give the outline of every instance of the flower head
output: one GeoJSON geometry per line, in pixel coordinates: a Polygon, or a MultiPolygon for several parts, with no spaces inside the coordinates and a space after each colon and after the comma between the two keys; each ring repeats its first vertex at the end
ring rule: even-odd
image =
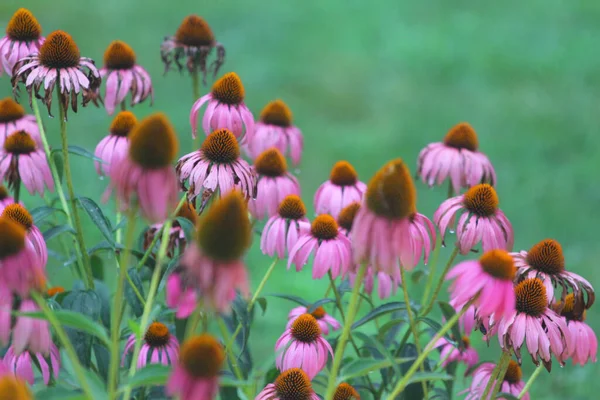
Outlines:
{"type": "Polygon", "coordinates": [[[320,399],[313,390],[310,379],[306,372],[299,368],[291,368],[284,371],[276,378],[275,382],[267,385],[258,395],[255,400],[318,400],[320,399]]]}
{"type": "Polygon", "coordinates": [[[340,228],[348,235],[349,235],[352,229],[355,217],[360,209],[362,203],[358,202],[353,202],[343,208],[338,215],[337,222],[340,228]]]}
{"type": "Polygon", "coordinates": [[[51,376],[56,380],[59,374],[61,358],[58,348],[51,342],[49,354],[44,354],[37,352],[24,351],[19,354],[15,353],[13,346],[9,347],[4,357],[4,362],[15,375],[33,385],[35,378],[33,366],[36,365],[40,370],[44,384],[49,385],[51,376]]]}
{"type": "Polygon", "coordinates": [[[127,157],[129,149],[129,134],[133,129],[137,125],[138,121],[134,114],[128,111],[121,111],[116,115],[111,124],[109,130],[109,135],[105,137],[100,141],[95,150],[95,157],[103,162],[95,161],[96,172],[101,176],[106,175],[110,175],[109,171],[112,165],[118,165],[127,157]]]}
{"type": "Polygon", "coordinates": [[[69,103],[73,111],[77,112],[77,96],[82,93],[84,107],[91,100],[95,99],[95,94],[101,82],[100,74],[91,59],[80,56],[80,51],[73,39],[68,33],[59,30],[51,33],[37,52],[22,58],[15,64],[13,78],[12,77],[13,90],[16,94],[18,82],[23,82],[29,95],[30,104],[34,93],[48,107],[48,112],[51,116],[51,110],[52,96],[56,86],[60,102],[66,113],[69,103]],[[45,88],[43,96],[38,95],[41,87],[45,88]]]}
{"type": "Polygon", "coordinates": [[[151,78],[147,71],[142,67],[136,63],[136,55],[132,48],[126,43],[117,39],[109,45],[104,54],[104,67],[100,69],[100,76],[106,80],[106,92],[104,98],[104,104],[109,115],[112,115],[116,107],[125,101],[127,94],[131,92],[131,98],[130,105],[133,106],[142,102],[149,97],[153,96],[153,90],[151,78]]]}
{"type": "Polygon", "coordinates": [[[486,183],[495,184],[496,178],[494,168],[486,155],[478,151],[479,144],[477,135],[469,123],[459,123],[450,129],[442,142],[431,143],[420,152],[418,160],[418,176],[431,187],[435,184],[440,185],[448,177],[452,186],[453,193],[458,194],[461,188],[468,188],[480,183],[486,183]]]}
{"type": "Polygon", "coordinates": [[[231,131],[238,141],[246,140],[248,142],[252,141],[254,132],[254,117],[244,102],[245,90],[240,78],[236,73],[232,72],[226,74],[214,83],[211,92],[203,96],[196,101],[191,109],[190,120],[194,139],[197,133],[198,117],[198,113],[201,107],[206,103],[208,104],[202,120],[202,127],[206,135],[208,135],[215,130],[224,129],[231,131]]]}
{"type": "Polygon", "coordinates": [[[1,214],[1,216],[19,224],[26,230],[26,241],[32,246],[39,257],[39,262],[42,268],[46,266],[48,255],[47,246],[44,238],[40,230],[34,224],[33,218],[29,212],[29,211],[19,204],[10,204],[5,207],[1,214]]]}
{"type": "Polygon", "coordinates": [[[321,335],[321,329],[315,317],[310,314],[302,314],[296,318],[291,325],[278,340],[275,346],[275,350],[278,354],[276,362],[276,366],[281,372],[293,368],[302,368],[311,379],[315,377],[326,365],[328,358],[328,352],[333,358],[333,350],[329,344],[321,335]]]}
{"type": "Polygon", "coordinates": [[[34,398],[27,386],[27,384],[21,379],[16,377],[12,374],[8,373],[2,373],[0,376],[0,392],[5,399],[16,400],[33,400],[34,398]]]}
{"type": "Polygon", "coordinates": [[[569,355],[573,364],[578,364],[582,366],[589,362],[597,362],[598,341],[594,330],[585,322],[586,316],[583,299],[576,299],[575,295],[572,293],[565,297],[564,301],[559,303],[555,303],[552,308],[566,318],[568,328],[574,344],[569,355]]]}
{"type": "Polygon", "coordinates": [[[16,131],[22,130],[28,132],[35,141],[38,147],[42,147],[42,143],[36,119],[34,115],[26,115],[25,111],[21,105],[16,103],[12,98],[8,97],[7,98],[0,100],[0,147],[4,147],[4,142],[9,135],[16,131]]]}
{"type": "Polygon", "coordinates": [[[358,180],[358,176],[352,165],[346,161],[338,161],[331,170],[330,179],[321,185],[315,194],[314,202],[315,210],[318,214],[328,213],[336,218],[342,209],[351,203],[361,201],[366,188],[365,184],[358,180]]]}
{"type": "Polygon", "coordinates": [[[334,331],[341,328],[341,324],[334,318],[330,315],[326,313],[325,309],[321,306],[316,307],[312,311],[307,307],[303,306],[299,306],[291,310],[288,316],[288,320],[287,329],[290,329],[295,320],[299,317],[304,314],[311,314],[316,320],[323,334],[329,334],[330,328],[334,331]]]}
{"type": "MultiPolygon", "coordinates": [[[[187,242],[185,232],[183,228],[178,220],[174,220],[170,230],[167,248],[167,256],[171,258],[175,255],[177,250],[181,255],[186,248],[187,242]]],[[[198,218],[195,207],[190,203],[186,201],[179,209],[176,216],[188,220],[192,225],[196,226],[198,218]]],[[[154,243],[156,236],[161,234],[164,224],[165,223],[158,223],[150,226],[144,235],[144,239],[143,248],[146,250],[154,243]]]]}
{"type": "Polygon", "coordinates": [[[302,234],[308,233],[310,229],[310,224],[306,216],[306,210],[304,204],[299,196],[293,194],[285,197],[278,207],[277,213],[269,218],[262,232],[260,248],[263,253],[272,257],[276,255],[278,258],[282,259],[288,255],[302,234]]]}
{"type": "MultiPolygon", "coordinates": [[[[491,378],[496,365],[492,363],[483,363],[474,371],[471,385],[469,389],[464,391],[468,393],[465,400],[481,400],[485,391],[486,386],[491,378]]],[[[522,372],[518,363],[513,360],[510,360],[500,388],[500,393],[507,393],[518,397],[525,386],[525,382],[522,381],[522,372]]],[[[531,399],[529,393],[525,393],[522,399],[527,400],[531,399]]],[[[491,396],[488,396],[486,400],[490,400],[491,396]]],[[[497,398],[502,399],[502,397],[497,398]]]]}
{"type": "MultiPolygon", "coordinates": [[[[159,322],[153,322],[148,328],[143,338],[143,343],[137,361],[137,369],[145,367],[148,363],[155,364],[171,365],[177,362],[179,349],[179,343],[176,337],[170,333],[167,326],[159,322]]],[[[136,339],[136,335],[132,334],[129,338],[125,346],[124,353],[122,359],[121,365],[124,366],[127,354],[132,350],[135,345],[136,339]]]]}
{"type": "Polygon", "coordinates": [[[340,383],[337,387],[332,400],[360,400],[360,396],[356,389],[347,383],[340,383]]]}
{"type": "MultiPolygon", "coordinates": [[[[19,316],[16,321],[13,331],[13,341],[12,348],[15,355],[19,355],[27,350],[33,353],[39,353],[46,356],[51,354],[53,345],[49,329],[49,325],[47,321],[23,316],[19,316]]],[[[33,300],[27,299],[22,301],[18,311],[22,313],[37,312],[40,310],[33,300]]]]}
{"type": "Polygon", "coordinates": [[[449,364],[455,362],[464,363],[467,367],[469,369],[476,365],[479,361],[478,353],[471,345],[468,337],[464,336],[461,340],[461,345],[457,346],[453,343],[444,338],[439,339],[435,346],[440,348],[441,353],[440,358],[442,361],[442,367],[444,368],[449,364]]]}
{"type": "Polygon", "coordinates": [[[16,63],[22,58],[38,51],[44,42],[42,35],[42,28],[37,20],[30,11],[24,8],[19,8],[13,15],[6,28],[6,35],[0,41],[0,77],[4,70],[9,76],[13,76],[13,69],[16,63]]]}
{"type": "Polygon", "coordinates": [[[434,215],[434,221],[438,227],[444,240],[446,234],[446,230],[451,226],[459,211],[464,212],[458,221],[456,230],[457,242],[461,254],[467,254],[477,243],[481,242],[483,250],[503,249],[511,252],[514,241],[514,235],[512,225],[498,206],[499,202],[495,189],[490,184],[479,184],[472,187],[463,195],[451,198],[442,203],[434,215]]]}

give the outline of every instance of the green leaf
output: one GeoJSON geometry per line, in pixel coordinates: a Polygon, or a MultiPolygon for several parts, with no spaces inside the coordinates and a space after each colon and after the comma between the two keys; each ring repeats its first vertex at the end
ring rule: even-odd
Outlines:
{"type": "Polygon", "coordinates": [[[317,301],[311,304],[307,307],[307,312],[310,313],[314,312],[317,308],[325,304],[331,303],[335,303],[335,300],[330,298],[326,298],[317,301]]]}
{"type": "Polygon", "coordinates": [[[39,390],[35,392],[35,399],[52,400],[88,400],[84,394],[75,392],[72,388],[54,387],[44,387],[39,390]]]}
{"type": "Polygon", "coordinates": [[[61,225],[55,226],[51,228],[44,232],[43,233],[44,240],[47,242],[51,239],[61,234],[66,232],[70,233],[74,235],[76,233],[74,229],[70,226],[65,224],[66,225],[61,225]]]}
{"type": "Polygon", "coordinates": [[[388,368],[395,364],[414,360],[414,358],[397,358],[392,360],[368,359],[360,358],[345,364],[344,369],[343,367],[338,380],[341,382],[346,381],[367,375],[372,372],[377,371],[384,368],[388,368]]]}
{"type": "Polygon", "coordinates": [[[371,311],[366,315],[351,326],[353,330],[383,315],[397,311],[404,310],[406,309],[404,302],[390,302],[377,307],[371,311]]]}
{"type": "Polygon", "coordinates": [[[176,221],[183,230],[187,241],[189,242],[193,240],[195,233],[196,228],[192,222],[188,219],[183,217],[177,217],[175,221],[176,221]]]}
{"type": "Polygon", "coordinates": [[[55,165],[59,179],[59,180],[62,184],[63,181],[64,169],[64,164],[62,154],[59,152],[52,152],[51,155],[55,165]]]}
{"type": "MultiPolygon", "coordinates": [[[[125,297],[127,301],[130,306],[133,313],[136,317],[140,317],[143,313],[144,306],[134,291],[131,285],[127,279],[125,285],[125,297]]],[[[144,298],[144,290],[143,286],[142,281],[136,268],[132,266],[128,271],[129,276],[142,298],[144,298]]]]}
{"type": "Polygon", "coordinates": [[[140,324],[134,320],[133,319],[129,319],[127,322],[129,328],[132,332],[134,335],[138,336],[140,332],[141,328],[140,324]]]}
{"type": "Polygon", "coordinates": [[[413,272],[411,279],[413,283],[417,284],[425,278],[426,274],[424,271],[420,270],[413,272]]]}
{"type": "Polygon", "coordinates": [[[44,219],[45,219],[56,212],[59,212],[65,214],[63,210],[47,206],[41,206],[29,211],[34,221],[35,225],[40,226],[44,219]]]}
{"type": "Polygon", "coordinates": [[[261,308],[262,312],[262,316],[264,316],[267,308],[267,302],[266,298],[262,297],[258,298],[257,297],[256,301],[259,305],[261,308]]]}
{"type": "Polygon", "coordinates": [[[142,386],[161,385],[165,385],[172,370],[172,366],[167,366],[160,364],[148,364],[147,366],[137,371],[135,375],[124,384],[133,388],[142,386]]]}
{"type": "Polygon", "coordinates": [[[86,197],[78,196],[77,199],[81,205],[87,213],[92,221],[98,228],[103,235],[110,244],[114,243],[113,235],[112,230],[112,225],[110,221],[104,214],[101,209],[94,200],[86,197]]]}
{"type": "Polygon", "coordinates": [[[99,372],[104,380],[107,381],[109,366],[110,355],[107,347],[98,343],[93,343],[92,347],[96,360],[97,367],[99,372]]]}
{"type": "MultiPolygon", "coordinates": [[[[91,290],[79,290],[75,289],[67,296],[63,300],[61,304],[64,309],[72,311],[88,317],[93,321],[100,319],[102,305],[101,300],[96,292],[91,290]]],[[[65,329],[70,341],[74,347],[82,365],[86,368],[91,367],[91,349],[93,341],[93,336],[81,329],[69,327],[65,329]]]]}
{"type": "Polygon", "coordinates": [[[92,274],[94,279],[102,281],[104,278],[104,272],[103,259],[99,256],[96,254],[91,254],[90,257],[91,266],[92,270],[92,274]]]}
{"type": "MultiPolygon", "coordinates": [[[[449,320],[456,314],[455,310],[448,302],[438,301],[439,306],[447,322],[449,320]]],[[[457,324],[454,324],[451,330],[453,337],[457,342],[459,349],[463,349],[464,347],[463,341],[461,340],[462,336],[460,330],[458,322],[457,324]]]]}
{"type": "Polygon", "coordinates": [[[389,351],[379,342],[370,336],[366,335],[361,332],[355,332],[351,335],[364,342],[364,344],[370,347],[370,351],[373,355],[374,351],[376,351],[388,361],[390,365],[394,370],[397,376],[400,376],[400,369],[397,363],[394,362],[395,359],[389,351]]]}
{"type": "MultiPolygon", "coordinates": [[[[68,152],[71,154],[81,156],[101,163],[105,163],[102,159],[98,158],[92,153],[86,149],[82,147],[74,145],[68,145],[68,152]]],[[[56,148],[52,150],[53,157],[56,154],[61,154],[62,156],[62,147],[58,148],[56,148]]]]}
{"type": "Polygon", "coordinates": [[[228,376],[224,376],[219,379],[219,382],[220,386],[225,387],[234,387],[241,388],[246,387],[252,383],[248,381],[241,381],[233,377],[228,376]]]}
{"type": "Polygon", "coordinates": [[[309,304],[311,303],[299,297],[290,295],[280,294],[268,294],[267,296],[275,297],[285,299],[307,307],[307,306],[311,305],[309,304]]]}
{"type": "MultiPolygon", "coordinates": [[[[85,379],[89,387],[94,400],[105,400],[108,398],[106,388],[104,384],[100,378],[89,369],[83,368],[83,374],[85,375],[85,379]]],[[[70,357],[67,355],[64,349],[60,351],[61,355],[62,366],[66,372],[70,375],[73,381],[79,383],[81,386],[81,383],[75,373],[70,357]]],[[[35,397],[41,399],[47,399],[44,397],[35,397]]]]}
{"type": "Polygon", "coordinates": [[[449,380],[453,379],[453,377],[445,373],[439,372],[418,372],[413,374],[413,375],[408,381],[409,383],[413,383],[425,381],[449,380]]]}
{"type": "Polygon", "coordinates": [[[105,283],[97,280],[95,280],[95,290],[100,300],[101,309],[100,314],[100,318],[104,326],[110,329],[110,296],[110,292],[108,288],[105,283]]]}
{"type": "Polygon", "coordinates": [[[405,319],[400,318],[398,319],[394,319],[384,324],[378,331],[378,335],[381,341],[383,339],[388,331],[403,323],[407,322],[406,321],[405,319]]]}

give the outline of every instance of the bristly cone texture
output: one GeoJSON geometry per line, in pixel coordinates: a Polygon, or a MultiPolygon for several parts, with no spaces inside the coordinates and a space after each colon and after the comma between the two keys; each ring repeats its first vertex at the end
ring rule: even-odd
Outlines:
{"type": "Polygon", "coordinates": [[[136,64],[136,55],[132,48],[126,43],[119,40],[115,40],[109,45],[104,54],[104,63],[107,68],[112,69],[130,69],[136,64]]]}
{"type": "Polygon", "coordinates": [[[195,15],[188,15],[183,21],[179,27],[175,35],[176,41],[184,45],[196,47],[207,46],[211,46],[214,41],[214,35],[209,25],[202,17],[195,15]]]}
{"type": "Polygon", "coordinates": [[[477,135],[475,131],[470,124],[464,122],[456,125],[452,128],[450,130],[444,138],[444,142],[447,146],[459,149],[464,149],[472,151],[477,151],[479,144],[477,135]]]}
{"type": "Polygon", "coordinates": [[[389,162],[378,171],[368,184],[365,196],[367,207],[373,212],[379,216],[393,220],[406,218],[416,214],[416,190],[410,173],[405,163],[400,158],[389,162]]]}
{"type": "Polygon", "coordinates": [[[251,226],[248,217],[248,212],[246,203],[240,191],[234,190],[215,202],[207,211],[205,211],[199,222],[197,236],[199,245],[203,252],[213,259],[226,262],[236,260],[240,258],[251,244],[251,226]]]}
{"type": "Polygon", "coordinates": [[[24,8],[20,8],[14,13],[7,26],[6,31],[7,36],[14,41],[27,42],[36,40],[40,38],[42,31],[40,24],[30,11],[24,8]]]}
{"type": "Polygon", "coordinates": [[[5,123],[17,121],[25,115],[25,111],[23,107],[19,104],[14,101],[10,96],[1,100],[0,101],[0,123],[5,123]]]}
{"type": "Polygon", "coordinates": [[[150,169],[159,169],[169,166],[175,158],[178,150],[178,141],[173,127],[164,113],[156,113],[144,119],[137,125],[134,128],[129,135],[130,142],[129,153],[130,158],[140,166],[150,169]]]}
{"type": "Polygon", "coordinates": [[[203,334],[191,338],[184,342],[180,349],[180,362],[189,374],[197,378],[211,378],[217,376],[225,359],[225,355],[221,344],[213,337],[207,334],[203,334]]]}
{"type": "Polygon", "coordinates": [[[287,104],[281,100],[277,99],[267,104],[263,109],[260,115],[260,121],[267,124],[283,127],[289,127],[292,123],[293,116],[291,111],[287,104]]]}
{"type": "Polygon", "coordinates": [[[109,132],[114,135],[122,137],[126,137],[137,124],[138,120],[132,112],[128,111],[120,111],[115,117],[110,125],[109,132]]]}
{"type": "Polygon", "coordinates": [[[245,95],[245,90],[241,80],[235,72],[231,72],[224,75],[213,84],[212,91],[213,97],[223,104],[236,105],[243,102],[245,95]]]}
{"type": "Polygon", "coordinates": [[[46,39],[46,40],[40,49],[40,60],[41,64],[49,68],[54,68],[59,69],[75,67],[80,63],[80,52],[75,42],[69,34],[63,31],[58,30],[51,33],[46,39]]]}

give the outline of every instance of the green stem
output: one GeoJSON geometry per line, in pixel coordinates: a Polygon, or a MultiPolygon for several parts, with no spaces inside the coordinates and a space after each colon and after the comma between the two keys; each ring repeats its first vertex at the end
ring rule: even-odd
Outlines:
{"type": "Polygon", "coordinates": [[[332,400],[336,387],[337,375],[341,366],[342,359],[346,344],[349,338],[352,325],[358,309],[358,304],[360,288],[363,282],[367,269],[367,263],[362,263],[359,268],[356,278],[349,305],[347,310],[345,324],[338,343],[337,343],[332,366],[329,377],[325,399],[328,400],[332,400]]]}
{"type": "MultiPolygon", "coordinates": [[[[116,232],[115,233],[115,237],[116,243],[121,243],[122,239],[122,232],[121,228],[117,228],[116,232]]],[[[116,210],[115,222],[115,226],[119,226],[122,220],[122,214],[118,211],[117,212],[116,210]]],[[[118,210],[118,204],[117,205],[117,210],[118,210]]]]}
{"type": "Polygon", "coordinates": [[[495,399],[498,392],[504,380],[504,376],[507,370],[511,357],[511,351],[502,351],[502,355],[500,360],[497,366],[498,370],[496,375],[492,374],[482,397],[484,399],[495,399]],[[488,393],[490,390],[490,382],[493,386],[493,388],[489,397],[488,398],[488,393]]]}
{"type": "Polygon", "coordinates": [[[423,363],[428,355],[435,349],[434,344],[441,338],[457,323],[459,319],[468,309],[472,305],[476,298],[472,298],[461,310],[461,311],[453,315],[437,333],[429,343],[421,354],[414,362],[403,377],[396,385],[388,399],[395,399],[408,384],[410,379],[423,363]]]}
{"type": "Polygon", "coordinates": [[[454,192],[451,179],[448,183],[447,199],[454,197],[454,192]]]}
{"type": "Polygon", "coordinates": [[[131,276],[130,276],[128,270],[126,273],[126,279],[133,291],[136,296],[143,306],[144,304],[145,306],[145,300],[136,286],[132,280],[131,276]]]}
{"type": "Polygon", "coordinates": [[[428,300],[435,275],[435,272],[437,268],[439,255],[441,246],[441,239],[438,238],[435,244],[435,248],[432,257],[431,261],[429,264],[429,274],[427,283],[425,288],[423,294],[421,301],[421,304],[426,304],[427,300],[428,300]]]}
{"type": "Polygon", "coordinates": [[[126,102],[127,101],[123,100],[120,105],[121,112],[122,111],[126,111],[126,102]]]}
{"type": "Polygon", "coordinates": [[[62,145],[62,151],[65,176],[71,206],[74,225],[73,226],[76,232],[76,239],[82,256],[84,269],[86,278],[86,283],[88,288],[94,288],[94,282],[90,259],[85,246],[83,231],[77,206],[77,200],[75,196],[69,159],[68,145],[65,114],[66,116],[66,111],[63,105],[59,98],[59,112],[60,126],[62,145]]]}
{"type": "Polygon", "coordinates": [[[192,81],[192,85],[194,100],[195,101],[200,98],[200,85],[199,72],[197,68],[194,68],[192,73],[191,74],[192,81]]]}
{"type": "Polygon", "coordinates": [[[526,384],[522,391],[520,393],[518,397],[518,399],[520,399],[524,397],[531,387],[543,369],[544,367],[542,363],[540,363],[540,365],[536,368],[534,372],[529,379],[526,384]]]}
{"type": "Polygon", "coordinates": [[[454,249],[447,263],[446,264],[437,284],[432,296],[427,304],[427,305],[420,315],[425,317],[432,309],[438,296],[441,289],[445,280],[445,277],[447,273],[455,259],[458,254],[459,250],[458,246],[454,248],[454,249]]]}
{"type": "MultiPolygon", "coordinates": [[[[237,363],[237,359],[235,355],[231,346],[226,346],[225,351],[231,362],[232,369],[237,379],[241,382],[245,380],[244,376],[237,363]]],[[[224,343],[231,343],[232,339],[229,335],[228,330],[222,318],[218,318],[217,321],[224,343]]],[[[248,399],[254,398],[251,394],[247,393],[248,388],[244,385],[243,389],[246,394],[248,399]]]]}
{"type": "Polygon", "coordinates": [[[85,374],[84,370],[79,361],[79,359],[60,322],[56,318],[54,314],[47,305],[43,297],[39,293],[31,291],[31,296],[36,302],[54,329],[59,340],[62,344],[71,362],[74,372],[87,399],[93,400],[94,397],[85,374]]]}
{"type": "MultiPolygon", "coordinates": [[[[17,175],[17,180],[14,187],[14,196],[13,194],[14,203],[19,203],[20,196],[21,180],[20,176],[21,175],[17,175]]],[[[17,173],[18,174],[18,170],[17,173]]]]}
{"type": "Polygon", "coordinates": [[[197,302],[195,309],[188,320],[184,337],[184,341],[188,339],[195,334],[198,325],[203,315],[202,309],[203,307],[201,301],[197,302]]]}

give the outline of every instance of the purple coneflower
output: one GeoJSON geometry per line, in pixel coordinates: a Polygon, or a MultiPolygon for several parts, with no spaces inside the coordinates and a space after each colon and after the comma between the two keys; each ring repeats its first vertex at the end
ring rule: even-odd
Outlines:
{"type": "Polygon", "coordinates": [[[61,357],[58,349],[52,342],[49,354],[43,354],[39,352],[31,352],[27,350],[17,354],[12,346],[8,349],[4,357],[4,362],[15,375],[25,380],[32,386],[35,381],[35,377],[33,367],[34,363],[39,368],[45,385],[49,384],[52,375],[55,381],[59,375],[61,357]]]}
{"type": "Polygon", "coordinates": [[[134,106],[141,103],[153,94],[152,82],[150,76],[146,70],[136,63],[136,55],[132,48],[126,43],[117,39],[111,43],[104,53],[104,65],[100,70],[100,75],[106,82],[106,92],[103,101],[108,114],[112,115],[118,105],[124,103],[127,94],[131,91],[131,97],[130,106],[134,106]]]}
{"type": "Polygon", "coordinates": [[[233,134],[240,143],[244,140],[248,142],[253,141],[254,127],[254,117],[244,102],[245,92],[244,87],[238,75],[234,71],[226,74],[215,82],[210,92],[197,100],[192,107],[190,115],[190,121],[193,137],[196,138],[198,121],[198,113],[201,107],[206,103],[208,104],[202,120],[202,127],[207,136],[215,130],[226,129],[232,132],[233,134]]]}
{"type": "MultiPolygon", "coordinates": [[[[171,227],[169,235],[169,241],[167,247],[167,256],[171,258],[175,255],[177,250],[181,255],[185,250],[187,242],[186,239],[185,232],[180,223],[176,220],[174,220],[171,227]]],[[[197,216],[195,208],[192,204],[186,201],[178,210],[176,217],[184,218],[188,220],[192,225],[196,226],[197,220],[197,216]]],[[[161,234],[164,224],[165,223],[158,223],[150,226],[144,235],[143,249],[147,250],[154,240],[156,235],[161,234]]]]}
{"type": "MultiPolygon", "coordinates": [[[[382,271],[377,271],[369,266],[363,279],[363,288],[364,292],[370,295],[373,293],[375,286],[375,282],[377,282],[377,293],[380,299],[386,299],[395,294],[396,290],[402,283],[401,275],[399,271],[396,271],[394,276],[382,271]]],[[[354,286],[356,275],[357,275],[356,271],[351,271],[349,274],[349,278],[351,286],[354,286]]]]}
{"type": "Polygon", "coordinates": [[[360,202],[366,189],[366,185],[358,179],[356,171],[351,164],[345,161],[338,161],[331,170],[330,179],[322,184],[315,193],[314,202],[315,211],[319,214],[323,214],[327,213],[336,218],[343,208],[354,202],[360,202]]]}
{"type": "Polygon", "coordinates": [[[266,150],[258,156],[254,162],[254,169],[257,174],[257,182],[256,197],[249,200],[249,209],[254,218],[261,220],[266,217],[270,217],[276,215],[279,206],[286,196],[291,195],[300,195],[300,187],[296,178],[287,171],[287,164],[285,159],[279,150],[275,148],[271,148],[266,150]]]}
{"type": "Polygon", "coordinates": [[[446,135],[443,142],[431,143],[420,152],[418,160],[418,174],[424,182],[430,186],[439,185],[448,177],[452,186],[453,193],[458,194],[461,188],[468,188],[477,184],[486,183],[495,184],[496,178],[495,171],[487,156],[478,151],[479,144],[477,136],[473,128],[467,123],[459,123],[450,130],[446,135]]]}
{"type": "Polygon", "coordinates": [[[260,120],[256,122],[254,134],[252,140],[247,143],[246,151],[249,156],[254,159],[261,153],[271,147],[275,147],[281,151],[281,153],[290,157],[294,165],[299,165],[302,156],[303,146],[303,137],[301,131],[292,122],[292,113],[288,106],[283,101],[278,99],[267,104],[261,113],[260,120]]]}
{"type": "Polygon", "coordinates": [[[444,338],[439,339],[433,347],[440,348],[440,358],[442,361],[442,368],[445,368],[449,363],[455,362],[464,363],[468,369],[476,365],[479,361],[478,353],[475,348],[471,347],[469,338],[465,336],[462,339],[462,347],[458,347],[453,343],[444,338]]]}
{"type": "Polygon", "coordinates": [[[258,394],[255,400],[286,400],[290,399],[299,400],[320,400],[319,396],[313,390],[310,379],[306,372],[299,368],[292,368],[284,371],[279,375],[273,383],[267,384],[263,390],[258,394]]]}
{"type": "Polygon", "coordinates": [[[5,141],[8,136],[14,132],[22,130],[29,133],[39,147],[43,147],[36,119],[34,115],[26,115],[25,111],[21,105],[17,103],[11,98],[7,96],[7,98],[0,100],[0,147],[3,147],[5,141]]]}
{"type": "MultiPolygon", "coordinates": [[[[179,343],[176,337],[172,335],[166,325],[159,322],[153,322],[148,328],[143,338],[143,343],[137,361],[137,368],[140,369],[144,367],[148,364],[157,364],[169,365],[177,363],[179,348],[179,343]]],[[[125,364],[126,356],[134,347],[136,340],[136,335],[132,334],[127,341],[121,363],[122,368],[125,364]]]]}
{"type": "MultiPolygon", "coordinates": [[[[27,349],[33,353],[40,353],[44,355],[50,354],[53,344],[49,329],[49,325],[47,321],[23,316],[18,316],[13,331],[13,343],[12,347],[15,354],[20,354],[27,349]]],[[[23,299],[19,308],[19,313],[39,312],[39,309],[34,301],[30,299],[23,299]]]]}
{"type": "Polygon", "coordinates": [[[321,335],[321,329],[316,319],[310,314],[302,314],[294,320],[290,328],[287,329],[277,341],[275,347],[275,352],[277,353],[276,366],[281,372],[293,368],[302,368],[311,380],[327,365],[328,353],[333,357],[333,351],[330,345],[321,335]]]}
{"type": "Polygon", "coordinates": [[[287,195],[279,205],[277,214],[270,217],[262,231],[260,248],[263,253],[271,257],[276,255],[279,259],[283,259],[289,254],[301,235],[310,232],[310,223],[306,217],[306,210],[304,204],[299,196],[295,195],[287,195]]]}
{"type": "Polygon", "coordinates": [[[60,101],[66,113],[70,102],[73,111],[77,112],[77,96],[82,93],[84,106],[91,100],[95,99],[95,94],[101,82],[100,74],[92,59],[80,57],[80,52],[75,42],[69,34],[60,30],[50,33],[38,53],[34,53],[19,60],[13,69],[14,73],[12,80],[13,92],[16,92],[19,80],[23,82],[29,95],[30,105],[34,94],[47,106],[49,115],[51,115],[51,106],[54,89],[57,86],[60,101]],[[39,90],[43,87],[45,95],[39,96],[39,90]],[[89,70],[86,77],[85,69],[89,70]]]}
{"type": "Polygon", "coordinates": [[[14,199],[10,196],[10,194],[5,186],[1,185],[0,186],[0,213],[9,205],[14,203],[14,199]]]}
{"type": "Polygon", "coordinates": [[[304,306],[298,306],[300,307],[293,308],[288,315],[288,322],[286,328],[290,330],[295,320],[302,315],[307,314],[311,314],[316,320],[320,328],[322,333],[326,335],[329,334],[330,328],[335,331],[341,328],[341,324],[334,318],[330,315],[326,313],[325,309],[321,306],[316,307],[313,311],[309,312],[309,308],[304,306]]]}
{"type": "Polygon", "coordinates": [[[220,370],[225,360],[225,355],[221,344],[213,337],[207,334],[203,334],[191,338],[184,342],[180,348],[178,362],[175,366],[166,386],[166,393],[171,396],[178,395],[181,400],[193,400],[202,399],[209,400],[214,399],[219,389],[219,378],[220,370]]]}
{"type": "Polygon", "coordinates": [[[165,115],[161,113],[156,113],[144,119],[134,127],[129,136],[129,146],[128,157],[123,158],[120,163],[112,165],[109,170],[111,181],[109,188],[105,195],[105,199],[114,187],[122,211],[128,210],[135,198],[139,205],[142,213],[150,222],[156,223],[163,221],[167,218],[169,212],[174,209],[177,202],[177,180],[175,172],[171,165],[177,153],[178,147],[177,137],[171,124],[165,115]]]}
{"type": "Polygon", "coordinates": [[[553,309],[561,314],[566,319],[568,328],[573,342],[573,347],[569,356],[572,360],[572,364],[578,364],[582,366],[589,362],[597,362],[598,341],[595,332],[589,325],[585,323],[587,313],[584,307],[583,298],[576,299],[575,295],[572,293],[566,296],[564,302],[558,302],[553,305],[553,309]]]}
{"type": "Polygon", "coordinates": [[[34,223],[33,218],[29,212],[21,204],[10,204],[3,209],[1,216],[9,219],[21,225],[26,231],[26,240],[35,250],[40,259],[40,264],[42,268],[47,264],[48,254],[46,243],[42,233],[41,232],[34,223]]]}
{"type": "MultiPolygon", "coordinates": [[[[472,381],[469,389],[468,389],[461,393],[468,393],[464,400],[482,400],[485,389],[491,377],[496,365],[492,363],[483,363],[474,371],[472,381]]],[[[525,382],[522,381],[522,373],[521,368],[518,363],[513,360],[510,360],[500,388],[500,393],[507,393],[518,397],[525,386],[525,382]]],[[[530,399],[529,393],[526,393],[521,399],[526,400],[530,399]]],[[[484,400],[490,400],[491,396],[489,392],[488,398],[484,400]]],[[[498,397],[498,399],[503,399],[503,397],[498,397]]]]}
{"type": "Polygon", "coordinates": [[[110,125],[109,131],[109,135],[103,138],[96,147],[94,155],[103,162],[94,161],[97,173],[101,176],[110,175],[109,171],[112,165],[117,165],[127,158],[129,147],[129,142],[128,135],[137,124],[138,122],[134,114],[128,111],[122,111],[117,114],[110,125]]]}
{"type": "Polygon", "coordinates": [[[338,385],[334,393],[333,400],[359,400],[361,399],[360,395],[355,388],[348,384],[343,382],[338,385]]]}
{"type": "Polygon", "coordinates": [[[443,239],[445,238],[446,230],[452,225],[457,213],[463,211],[462,215],[458,221],[456,229],[457,245],[461,254],[467,254],[477,243],[481,242],[483,251],[495,249],[512,250],[514,241],[514,235],[512,225],[498,206],[499,202],[495,189],[490,184],[479,184],[470,188],[465,194],[445,200],[434,214],[434,220],[440,231],[443,239]]]}
{"type": "Polygon", "coordinates": [[[21,59],[33,53],[38,52],[45,40],[41,35],[42,29],[37,20],[30,11],[24,8],[19,8],[13,15],[8,24],[6,30],[6,35],[0,41],[0,77],[2,74],[3,70],[12,77],[14,65],[21,59]]]}
{"type": "Polygon", "coordinates": [[[25,381],[15,376],[13,372],[11,372],[4,362],[0,362],[0,393],[8,395],[7,399],[14,400],[33,400],[34,398],[29,390],[25,381]]]}

